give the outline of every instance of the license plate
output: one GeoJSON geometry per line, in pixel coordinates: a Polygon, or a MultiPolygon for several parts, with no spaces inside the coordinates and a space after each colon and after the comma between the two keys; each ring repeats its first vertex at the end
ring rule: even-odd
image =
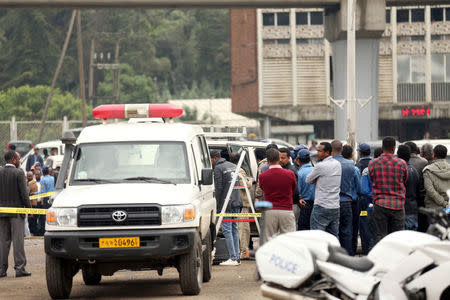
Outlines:
{"type": "Polygon", "coordinates": [[[99,248],[131,248],[140,247],[140,238],[138,237],[122,237],[120,238],[99,238],[99,248]]]}

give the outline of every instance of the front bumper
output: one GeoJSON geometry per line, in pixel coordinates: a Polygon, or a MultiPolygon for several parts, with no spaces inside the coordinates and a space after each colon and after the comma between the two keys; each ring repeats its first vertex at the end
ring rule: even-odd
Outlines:
{"type": "Polygon", "coordinates": [[[105,231],[82,231],[46,232],[44,238],[45,248],[45,252],[52,256],[69,259],[86,260],[117,260],[121,261],[130,260],[163,259],[186,253],[193,247],[196,228],[186,228],[180,229],[135,230],[105,231]],[[126,237],[140,237],[140,247],[132,248],[99,248],[99,238],[113,238],[126,237]]]}

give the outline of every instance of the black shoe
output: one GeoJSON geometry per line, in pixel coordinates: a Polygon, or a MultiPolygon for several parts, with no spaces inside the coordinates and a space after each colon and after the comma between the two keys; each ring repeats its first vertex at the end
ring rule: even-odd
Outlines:
{"type": "Polygon", "coordinates": [[[15,275],[16,279],[18,277],[24,277],[31,276],[31,273],[26,271],[22,271],[20,272],[16,272],[16,277],[15,275]]]}

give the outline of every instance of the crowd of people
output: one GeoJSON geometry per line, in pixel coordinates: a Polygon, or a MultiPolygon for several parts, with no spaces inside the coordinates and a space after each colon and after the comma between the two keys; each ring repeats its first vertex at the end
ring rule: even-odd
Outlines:
{"type": "MultiPolygon", "coordinates": [[[[405,229],[426,232],[428,225],[427,218],[419,213],[418,207],[443,208],[449,207],[449,199],[446,192],[450,189],[450,164],[446,161],[447,149],[444,145],[424,144],[420,150],[414,142],[408,142],[397,146],[395,138],[387,137],[383,139],[381,148],[372,149],[368,144],[362,143],[357,147],[357,160],[352,147],[337,140],[314,145],[314,152],[317,156],[317,162],[313,164],[311,148],[301,145],[293,149],[279,148],[274,144],[269,144],[266,148],[265,153],[255,152],[258,163],[258,170],[255,195],[256,201],[266,200],[272,203],[273,208],[266,213],[264,237],[266,241],[279,234],[300,230],[323,230],[337,237],[350,256],[356,254],[359,236],[361,240],[362,254],[367,254],[373,246],[389,233],[405,229]]],[[[221,224],[230,256],[222,265],[238,265],[248,247],[250,234],[248,224],[240,226],[229,222],[221,224]]],[[[231,184],[232,176],[239,157],[236,153],[232,155],[232,163],[220,157],[219,151],[213,151],[211,155],[214,168],[216,193],[219,213],[224,204],[226,193],[231,184]]],[[[233,190],[230,200],[231,205],[226,208],[226,213],[248,212],[250,207],[244,191],[233,190]]],[[[232,185],[252,184],[237,181],[232,185]]],[[[245,171],[241,169],[241,174],[246,177],[245,171]]]]}

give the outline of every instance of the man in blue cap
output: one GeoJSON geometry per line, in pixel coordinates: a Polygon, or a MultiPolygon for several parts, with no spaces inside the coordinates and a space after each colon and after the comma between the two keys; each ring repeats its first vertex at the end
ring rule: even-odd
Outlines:
{"type": "MultiPolygon", "coordinates": [[[[40,182],[41,188],[40,193],[44,194],[45,193],[53,192],[55,189],[54,181],[54,177],[50,176],[49,174],[49,170],[48,166],[43,166],[42,171],[43,177],[40,182]]],[[[38,221],[40,226],[40,234],[43,235],[45,231],[45,225],[46,217],[45,215],[41,215],[38,217],[38,221]]],[[[41,208],[48,209],[50,206],[48,202],[49,198],[48,196],[43,198],[43,204],[41,208]]]]}
{"type": "Polygon", "coordinates": [[[300,167],[297,162],[296,159],[298,155],[298,152],[303,149],[308,149],[306,145],[300,144],[295,147],[292,154],[292,159],[294,163],[294,165],[296,172],[298,172],[300,168],[300,167]]]}
{"type": "Polygon", "coordinates": [[[310,230],[310,220],[311,214],[314,204],[315,189],[315,185],[306,183],[306,178],[308,174],[312,172],[313,168],[310,159],[310,152],[306,149],[302,149],[297,153],[296,162],[299,166],[298,175],[298,187],[301,198],[299,204],[301,208],[300,211],[300,215],[298,219],[298,230],[310,230]]]}
{"type": "Polygon", "coordinates": [[[358,162],[357,161],[357,166],[360,170],[361,174],[365,168],[367,168],[371,160],[370,153],[371,155],[371,147],[366,143],[361,143],[358,148],[359,156],[360,158],[358,162]]]}
{"type": "Polygon", "coordinates": [[[371,188],[372,184],[368,175],[368,166],[371,160],[370,153],[371,155],[371,147],[366,143],[361,143],[358,147],[359,157],[360,157],[357,163],[357,167],[358,167],[361,173],[361,190],[362,192],[358,200],[359,207],[358,210],[359,221],[358,228],[355,227],[352,242],[352,248],[355,254],[357,246],[357,240],[358,230],[361,238],[362,250],[364,255],[367,255],[369,251],[373,245],[373,238],[371,232],[371,226],[369,223],[369,204],[372,200],[372,193],[371,188]],[[355,228],[356,230],[356,235],[355,232],[355,228]]]}

